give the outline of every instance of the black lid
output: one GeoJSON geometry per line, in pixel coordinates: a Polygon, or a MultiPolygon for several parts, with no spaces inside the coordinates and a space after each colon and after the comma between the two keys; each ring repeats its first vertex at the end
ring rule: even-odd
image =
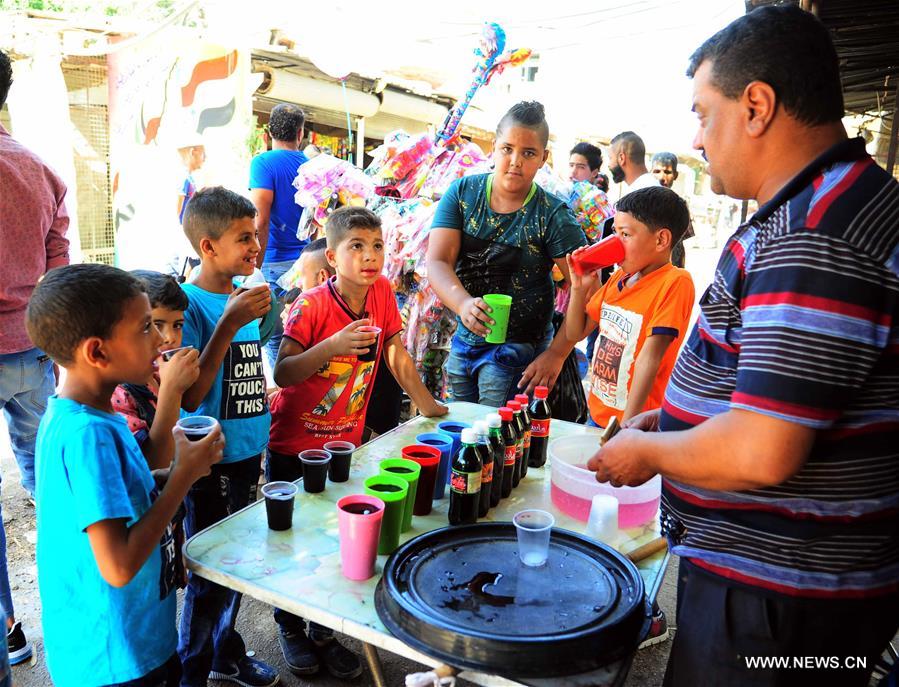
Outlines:
{"type": "Polygon", "coordinates": [[[548,563],[536,569],[520,564],[515,529],[511,523],[481,523],[435,530],[407,542],[389,557],[375,594],[377,613],[389,630],[411,647],[458,667],[511,677],[551,677],[589,672],[633,652],[649,621],[642,577],[631,562],[608,546],[566,530],[553,529],[548,563]]]}

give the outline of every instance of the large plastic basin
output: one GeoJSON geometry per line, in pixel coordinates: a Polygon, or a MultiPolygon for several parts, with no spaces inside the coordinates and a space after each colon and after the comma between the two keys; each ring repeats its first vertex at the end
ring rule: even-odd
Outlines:
{"type": "Polygon", "coordinates": [[[659,508],[661,488],[661,478],[658,474],[644,484],[634,487],[614,487],[607,483],[596,482],[594,473],[585,468],[587,462],[599,449],[598,437],[593,436],[573,436],[553,440],[549,446],[551,481],[551,497],[554,505],[569,516],[587,522],[593,496],[603,494],[614,496],[619,500],[619,528],[628,528],[642,525],[654,518],[659,508]]]}

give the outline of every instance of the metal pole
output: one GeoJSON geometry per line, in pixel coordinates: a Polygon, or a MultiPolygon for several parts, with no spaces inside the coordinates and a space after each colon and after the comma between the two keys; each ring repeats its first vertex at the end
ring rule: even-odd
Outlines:
{"type": "Polygon", "coordinates": [[[373,682],[376,687],[386,687],[386,683],[384,679],[381,663],[376,647],[366,642],[362,642],[364,654],[371,673],[373,682]]]}
{"type": "Polygon", "coordinates": [[[361,117],[357,120],[356,143],[357,149],[355,163],[357,167],[362,168],[364,167],[364,149],[365,127],[365,117],[361,117]]]}
{"type": "Polygon", "coordinates": [[[899,82],[897,82],[895,93],[892,121],[890,131],[890,139],[887,158],[886,171],[892,176],[894,174],[897,152],[897,143],[899,143],[899,126],[897,126],[897,111],[899,111],[899,82]]]}

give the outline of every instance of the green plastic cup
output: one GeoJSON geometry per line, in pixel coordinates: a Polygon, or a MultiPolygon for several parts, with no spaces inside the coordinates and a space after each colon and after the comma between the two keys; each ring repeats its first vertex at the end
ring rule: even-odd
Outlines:
{"type": "Polygon", "coordinates": [[[501,294],[486,294],[482,298],[493,311],[488,314],[495,322],[485,339],[486,343],[499,344],[505,343],[508,325],[512,301],[512,296],[501,294]]]}
{"type": "Polygon", "coordinates": [[[384,501],[385,506],[378,546],[378,554],[390,554],[397,548],[404,514],[405,503],[409,488],[408,482],[396,475],[390,474],[379,474],[365,479],[364,486],[366,495],[377,497],[384,501]]]}
{"type": "Polygon", "coordinates": [[[398,477],[406,481],[408,485],[408,493],[405,501],[401,532],[405,532],[411,529],[411,523],[421,470],[421,465],[408,459],[402,458],[383,459],[379,465],[380,473],[398,477]]]}

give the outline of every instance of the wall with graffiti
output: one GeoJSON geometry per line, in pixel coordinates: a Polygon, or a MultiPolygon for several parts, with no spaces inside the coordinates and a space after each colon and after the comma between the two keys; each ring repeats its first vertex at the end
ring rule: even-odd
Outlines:
{"type": "Polygon", "coordinates": [[[198,187],[220,184],[246,194],[249,155],[246,143],[251,130],[253,84],[250,78],[250,50],[242,46],[220,44],[197,35],[196,31],[183,27],[173,27],[149,37],[137,45],[109,54],[110,156],[116,236],[116,264],[124,269],[145,268],[166,270],[179,265],[191,251],[180,228],[177,202],[187,174],[177,150],[185,146],[205,146],[206,163],[191,176],[198,187]]]}

